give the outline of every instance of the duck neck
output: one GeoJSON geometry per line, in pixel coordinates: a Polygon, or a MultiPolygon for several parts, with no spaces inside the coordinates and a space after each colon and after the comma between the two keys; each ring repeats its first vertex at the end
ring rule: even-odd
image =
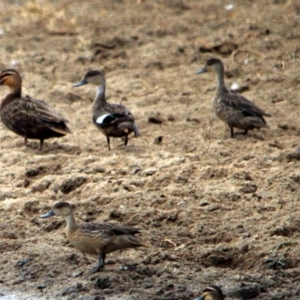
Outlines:
{"type": "Polygon", "coordinates": [[[220,70],[218,71],[220,72],[216,72],[215,75],[217,83],[217,86],[216,93],[219,94],[226,92],[228,92],[228,90],[225,84],[224,75],[224,70],[222,69],[220,70]]]}
{"type": "Polygon", "coordinates": [[[65,217],[66,223],[67,223],[67,227],[69,230],[73,230],[77,228],[77,226],[73,213],[65,217]]]}
{"type": "Polygon", "coordinates": [[[97,111],[100,107],[105,105],[106,104],[105,91],[105,84],[102,84],[98,86],[97,85],[96,96],[93,103],[93,111],[97,111]]]}
{"type": "Polygon", "coordinates": [[[11,102],[16,99],[20,99],[21,97],[22,92],[21,87],[13,87],[15,88],[10,87],[10,92],[3,100],[1,104],[1,109],[3,108],[11,102]]]}

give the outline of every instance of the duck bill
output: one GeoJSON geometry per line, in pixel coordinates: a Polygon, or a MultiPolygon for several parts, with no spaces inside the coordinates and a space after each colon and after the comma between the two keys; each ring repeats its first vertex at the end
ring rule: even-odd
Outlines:
{"type": "Polygon", "coordinates": [[[196,72],[196,74],[200,74],[208,72],[207,71],[207,69],[205,68],[203,68],[199,70],[196,72]]]}
{"type": "Polygon", "coordinates": [[[74,84],[73,83],[73,87],[76,87],[88,84],[88,82],[84,79],[79,82],[74,84]]]}
{"type": "Polygon", "coordinates": [[[40,216],[42,218],[47,218],[51,217],[55,215],[53,211],[52,210],[50,211],[49,212],[45,214],[40,216]]]}

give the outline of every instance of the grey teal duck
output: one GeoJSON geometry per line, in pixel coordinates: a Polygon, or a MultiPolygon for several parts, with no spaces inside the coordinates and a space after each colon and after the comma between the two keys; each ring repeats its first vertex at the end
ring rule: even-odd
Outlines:
{"type": "Polygon", "coordinates": [[[215,114],[224,122],[229,126],[231,137],[234,137],[234,127],[243,130],[245,135],[250,130],[257,128],[262,128],[267,126],[264,116],[270,117],[270,115],[265,112],[253,103],[241,95],[232,93],[226,87],[224,79],[224,67],[222,61],[216,58],[211,58],[206,61],[205,67],[199,70],[196,74],[201,74],[207,72],[214,72],[217,80],[217,86],[214,98],[213,99],[213,106],[215,114]]]}
{"type": "Polygon", "coordinates": [[[224,300],[224,296],[222,291],[221,288],[215,285],[211,285],[211,286],[206,287],[202,292],[201,296],[195,299],[196,300],[224,300]]]}
{"type": "Polygon", "coordinates": [[[54,216],[61,216],[65,219],[67,224],[66,229],[66,235],[68,240],[75,248],[84,253],[98,256],[98,265],[90,272],[92,273],[100,271],[104,268],[106,255],[112,252],[123,249],[141,247],[143,246],[148,247],[134,235],[140,233],[140,229],[134,227],[123,225],[119,225],[111,223],[91,223],[77,224],[74,217],[73,208],[69,202],[57,202],[49,212],[41,216],[41,218],[46,218],[54,216]]]}

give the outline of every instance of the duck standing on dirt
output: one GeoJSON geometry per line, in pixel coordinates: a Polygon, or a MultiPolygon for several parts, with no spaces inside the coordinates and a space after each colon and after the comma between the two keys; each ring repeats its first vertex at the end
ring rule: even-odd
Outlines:
{"type": "Polygon", "coordinates": [[[97,86],[97,91],[96,96],[93,103],[92,110],[92,119],[97,128],[106,136],[107,141],[108,149],[111,150],[110,145],[110,137],[119,138],[124,137],[124,145],[126,146],[128,142],[128,135],[133,132],[136,137],[140,135],[139,130],[131,113],[126,107],[120,104],[112,104],[107,102],[105,97],[106,83],[103,73],[97,70],[91,70],[86,73],[81,81],[72,85],[75,87],[81,86],[87,84],[92,84],[97,86]]]}
{"type": "Polygon", "coordinates": [[[75,220],[73,212],[73,208],[69,202],[57,202],[48,213],[41,216],[41,218],[46,218],[54,216],[54,215],[61,216],[65,219],[67,224],[66,231],[66,235],[68,240],[75,248],[84,253],[98,256],[98,265],[90,272],[93,273],[100,271],[104,268],[106,254],[123,249],[141,247],[143,246],[148,247],[134,235],[140,233],[140,230],[134,227],[123,225],[118,225],[110,223],[87,223],[78,225],[75,220]]]}
{"type": "Polygon", "coordinates": [[[202,292],[201,296],[193,300],[224,300],[224,296],[222,291],[221,288],[215,285],[211,285],[211,286],[206,287],[202,292]]]}
{"type": "Polygon", "coordinates": [[[3,123],[8,129],[21,136],[24,137],[25,146],[27,146],[27,139],[36,139],[40,140],[39,150],[42,150],[44,140],[55,137],[61,137],[71,133],[71,131],[66,124],[67,120],[61,117],[53,108],[43,101],[34,99],[29,96],[22,97],[22,79],[19,73],[13,69],[6,69],[0,73],[0,85],[4,85],[10,87],[10,93],[2,100],[1,107],[1,119],[3,123]]]}
{"type": "Polygon", "coordinates": [[[216,77],[217,82],[217,86],[215,95],[213,99],[213,106],[215,114],[224,122],[228,125],[230,129],[230,133],[232,138],[234,137],[234,132],[233,128],[236,128],[244,130],[243,134],[247,134],[248,130],[259,128],[267,127],[266,120],[265,122],[264,116],[271,116],[258,107],[253,103],[241,95],[231,93],[227,88],[224,81],[224,67],[222,61],[216,58],[211,58],[206,61],[205,67],[199,70],[196,74],[201,74],[207,72],[214,72],[216,77]]]}

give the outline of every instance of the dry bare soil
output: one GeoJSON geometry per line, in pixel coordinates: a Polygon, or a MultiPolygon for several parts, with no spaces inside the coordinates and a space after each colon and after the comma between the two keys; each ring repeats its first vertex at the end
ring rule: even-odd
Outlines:
{"type": "MultiPolygon", "coordinates": [[[[222,287],[227,299],[300,299],[300,173],[299,168],[300,102],[299,91],[300,7],[297,1],[271,0],[258,1],[160,0],[61,1],[37,0],[2,0],[0,4],[0,67],[18,68],[23,78],[23,93],[48,102],[69,119],[74,135],[46,141],[42,152],[37,151],[39,141],[32,141],[26,150],[21,139],[1,125],[0,174],[0,299],[127,299],[157,300],[194,299],[206,285],[214,283],[222,287]],[[76,207],[76,215],[79,222],[106,221],[134,225],[143,229],[141,238],[151,245],[148,249],[131,250],[109,254],[107,267],[102,273],[87,275],[97,260],[83,255],[67,243],[64,232],[65,222],[58,218],[40,219],[40,215],[47,212],[56,201],[71,201],[76,207]],[[212,100],[216,81],[210,74],[194,75],[211,55],[224,60],[227,86],[237,83],[244,95],[273,116],[267,119],[269,128],[231,139],[225,125],[212,114],[212,100]],[[142,137],[131,139],[125,148],[120,140],[113,140],[111,152],[107,150],[105,138],[93,125],[91,119],[91,106],[95,93],[93,85],[72,89],[72,83],[77,82],[89,68],[101,69],[106,73],[108,101],[127,105],[135,116],[142,132],[142,137]]],[[[0,87],[1,99],[8,91],[6,87],[0,87]]]]}

